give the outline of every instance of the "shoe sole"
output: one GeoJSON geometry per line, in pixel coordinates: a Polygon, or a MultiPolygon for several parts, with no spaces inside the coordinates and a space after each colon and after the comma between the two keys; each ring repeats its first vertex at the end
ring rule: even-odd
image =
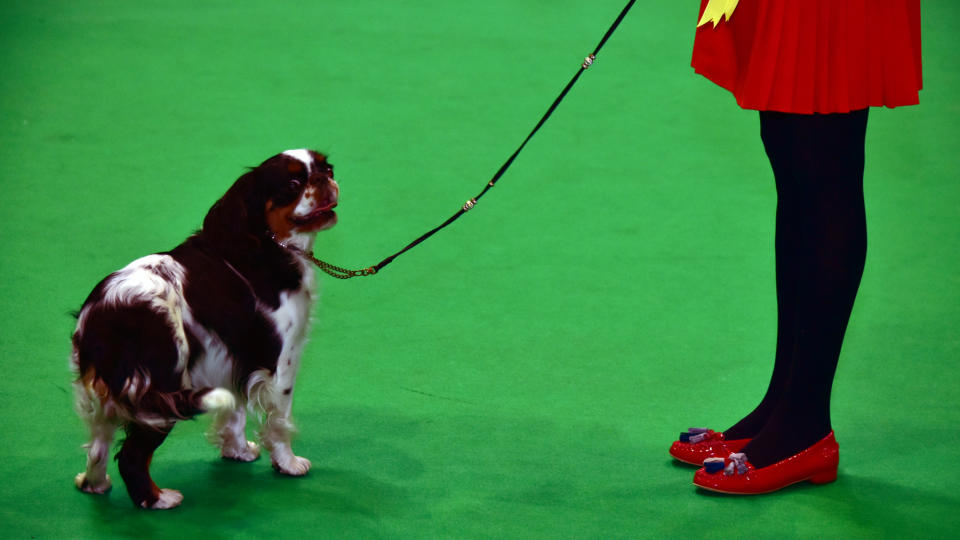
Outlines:
{"type": "Polygon", "coordinates": [[[772,493],[793,485],[804,482],[809,482],[815,485],[820,485],[830,483],[835,481],[837,477],[837,470],[833,470],[815,474],[807,478],[801,479],[770,490],[757,492],[748,492],[728,491],[692,483],[697,487],[708,491],[730,495],[760,495],[772,493]]]}

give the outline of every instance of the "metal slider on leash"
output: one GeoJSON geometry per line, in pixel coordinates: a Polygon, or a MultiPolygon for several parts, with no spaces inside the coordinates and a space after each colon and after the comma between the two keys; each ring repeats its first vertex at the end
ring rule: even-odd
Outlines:
{"type": "Polygon", "coordinates": [[[299,252],[307,257],[321,270],[338,279],[348,279],[353,277],[374,275],[397,257],[421,243],[433,235],[451,224],[462,215],[476,207],[479,200],[500,178],[509,168],[528,142],[542,126],[565,97],[583,72],[593,65],[599,52],[629,11],[636,0],[629,0],[616,19],[604,35],[593,52],[584,58],[580,68],[517,149],[506,161],[478,195],[466,201],[456,213],[438,226],[422,235],[399,251],[389,256],[376,265],[362,270],[350,270],[327,263],[316,258],[312,253],[299,252]]]}

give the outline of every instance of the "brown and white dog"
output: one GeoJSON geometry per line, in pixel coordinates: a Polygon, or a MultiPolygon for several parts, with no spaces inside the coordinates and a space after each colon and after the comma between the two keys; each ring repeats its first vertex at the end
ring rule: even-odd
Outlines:
{"type": "Polygon", "coordinates": [[[142,257],[99,282],[78,312],[71,363],[77,377],[75,383],[77,410],[91,431],[86,470],[74,479],[80,491],[103,494],[112,486],[106,468],[115,429],[123,427],[127,435],[116,457],[120,474],[135,505],[155,509],[173,508],[183,500],[180,491],[158,488],[149,475],[150,458],[178,421],[205,412],[214,413],[213,434],[224,458],[250,462],[259,456],[259,446],[245,437],[246,406],[262,415],[260,442],[269,451],[274,468],[285,475],[305,475],[312,464],[291,451],[291,407],[294,382],[307,332],[315,285],[313,268],[300,254],[311,252],[316,232],[335,225],[339,189],[325,155],[309,150],[293,150],[272,157],[239,178],[206,215],[201,230],[171,251],[142,257]]]}

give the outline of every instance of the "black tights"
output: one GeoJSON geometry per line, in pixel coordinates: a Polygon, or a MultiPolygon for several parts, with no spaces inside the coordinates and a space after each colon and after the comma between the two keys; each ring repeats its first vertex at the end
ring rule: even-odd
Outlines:
{"type": "Polygon", "coordinates": [[[761,136],[775,176],[778,198],[776,217],[776,277],[778,308],[778,332],[775,365],[767,393],[756,409],[724,433],[727,439],[754,438],[744,450],[753,465],[763,467],[790,456],[820,440],[830,432],[830,393],[842,342],[863,271],[867,238],[863,191],[864,145],[868,109],[842,114],[810,115],[760,112],[761,136]]]}

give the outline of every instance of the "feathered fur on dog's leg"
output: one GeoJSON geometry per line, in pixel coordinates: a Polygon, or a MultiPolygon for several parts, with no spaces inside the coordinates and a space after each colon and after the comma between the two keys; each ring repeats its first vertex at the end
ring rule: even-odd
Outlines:
{"type": "Polygon", "coordinates": [[[87,462],[85,471],[75,476],[75,483],[78,489],[87,493],[98,494],[106,493],[111,487],[111,480],[106,471],[110,449],[117,426],[116,421],[107,414],[99,400],[82,381],[75,381],[75,387],[77,412],[89,428],[91,435],[91,441],[84,446],[87,450],[87,462]]]}
{"type": "Polygon", "coordinates": [[[246,439],[246,413],[245,404],[239,403],[235,408],[218,413],[212,425],[210,435],[211,441],[221,449],[221,456],[225,459],[246,462],[255,461],[260,455],[259,446],[254,442],[246,439]]]}
{"type": "Polygon", "coordinates": [[[278,472],[293,476],[302,476],[312,468],[310,460],[294,455],[291,446],[291,439],[295,429],[291,419],[292,397],[292,386],[285,389],[278,388],[277,377],[264,371],[257,371],[251,377],[248,384],[248,391],[252,404],[260,408],[264,414],[259,434],[264,447],[270,451],[272,465],[278,472]]]}

